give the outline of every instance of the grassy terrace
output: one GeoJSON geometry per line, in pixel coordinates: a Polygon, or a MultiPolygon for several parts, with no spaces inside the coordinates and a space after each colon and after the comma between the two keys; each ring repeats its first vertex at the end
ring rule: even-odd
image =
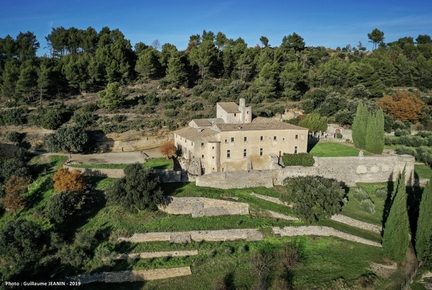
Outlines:
{"type": "Polygon", "coordinates": [[[414,168],[415,172],[416,178],[429,178],[429,180],[432,176],[432,169],[428,165],[422,164],[415,164],[414,168]]]}
{"type": "MultiPolygon", "coordinates": [[[[147,168],[160,169],[172,169],[172,160],[164,158],[151,158],[153,159],[148,159],[144,164],[143,162],[143,167],[147,168]]],[[[123,169],[130,164],[100,164],[94,163],[96,164],[76,164],[70,165],[71,167],[84,168],[99,168],[118,169],[123,169]]]]}
{"type": "MultiPolygon", "coordinates": [[[[343,278],[349,287],[354,284],[362,276],[366,276],[370,274],[369,262],[381,262],[382,249],[359,244],[334,238],[324,237],[315,237],[279,238],[268,237],[266,240],[258,242],[211,242],[193,243],[186,245],[171,245],[172,249],[184,250],[189,249],[197,249],[201,252],[198,256],[148,259],[144,260],[132,260],[117,262],[113,270],[142,269],[165,267],[192,266],[194,273],[190,276],[180,277],[157,281],[150,281],[143,283],[133,283],[127,284],[128,289],[216,289],[212,287],[224,281],[234,289],[251,289],[256,278],[251,262],[253,255],[259,251],[272,251],[277,256],[286,244],[293,243],[298,245],[302,259],[301,264],[296,267],[292,282],[296,289],[308,289],[312,288],[336,289],[335,280],[343,278]]],[[[275,263],[270,280],[273,282],[280,278],[282,267],[275,263]]],[[[79,287],[85,289],[104,289],[102,284],[92,284],[79,287]]],[[[159,250],[157,246],[139,246],[140,251],[159,250]]],[[[119,285],[113,284],[114,289],[122,289],[119,285]]]]}
{"type": "MultiPolygon", "coordinates": [[[[354,156],[358,156],[360,150],[350,146],[339,143],[327,142],[319,142],[311,149],[309,153],[315,156],[320,157],[335,157],[354,156]]],[[[371,156],[371,154],[365,151],[364,152],[364,156],[371,156]]]]}

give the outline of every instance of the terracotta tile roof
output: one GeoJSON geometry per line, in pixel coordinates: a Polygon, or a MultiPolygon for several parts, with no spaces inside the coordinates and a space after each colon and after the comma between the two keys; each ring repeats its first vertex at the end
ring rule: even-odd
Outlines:
{"type": "Polygon", "coordinates": [[[188,140],[192,141],[201,140],[208,140],[208,138],[213,139],[215,140],[213,141],[217,141],[217,138],[211,138],[211,137],[216,135],[219,133],[209,128],[198,128],[186,127],[175,132],[175,134],[176,134],[187,139],[188,140]]]}
{"type": "Polygon", "coordinates": [[[276,121],[271,119],[259,118],[263,120],[259,120],[253,119],[252,123],[236,124],[219,124],[215,125],[221,132],[228,131],[237,131],[241,130],[245,131],[264,130],[307,130],[309,129],[282,122],[276,121]]]}
{"type": "Polygon", "coordinates": [[[221,107],[228,113],[240,113],[239,109],[238,108],[239,106],[234,102],[218,102],[217,104],[221,107]]]}

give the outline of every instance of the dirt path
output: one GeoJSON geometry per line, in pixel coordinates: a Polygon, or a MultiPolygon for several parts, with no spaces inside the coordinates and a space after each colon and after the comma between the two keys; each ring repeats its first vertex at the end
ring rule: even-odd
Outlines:
{"type": "MultiPolygon", "coordinates": [[[[146,157],[146,154],[151,158],[163,157],[158,148],[154,148],[141,151],[133,152],[115,152],[96,154],[72,154],[72,161],[78,162],[84,164],[94,163],[99,164],[129,164],[137,162],[143,163],[146,157]],[[140,152],[146,153],[144,155],[140,152]]],[[[52,155],[56,155],[69,156],[69,154],[51,153],[34,152],[32,153],[48,156],[52,155]]]]}

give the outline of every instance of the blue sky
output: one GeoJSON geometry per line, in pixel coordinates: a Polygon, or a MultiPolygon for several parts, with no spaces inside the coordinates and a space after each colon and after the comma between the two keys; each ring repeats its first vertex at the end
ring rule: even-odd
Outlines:
{"type": "Polygon", "coordinates": [[[0,0],[0,38],[9,35],[15,37],[21,32],[31,31],[35,34],[41,45],[38,55],[43,55],[46,44],[45,38],[51,31],[52,27],[75,27],[83,30],[90,26],[99,31],[104,26],[120,29],[133,46],[140,41],[150,45],[156,39],[162,44],[169,42],[182,51],[186,48],[190,35],[201,34],[204,29],[216,33],[220,31],[234,39],[242,37],[250,47],[258,44],[260,36],[266,36],[272,46],[279,46],[283,37],[294,32],[303,37],[307,46],[343,47],[348,44],[356,46],[360,40],[367,49],[372,49],[366,35],[376,27],[385,33],[385,41],[390,42],[406,36],[411,36],[415,39],[420,34],[432,35],[432,0],[420,0],[402,1],[398,0],[328,1],[319,0],[278,1],[274,0],[260,1],[255,0],[243,1],[210,1],[200,0],[155,1],[73,0],[0,0]]]}

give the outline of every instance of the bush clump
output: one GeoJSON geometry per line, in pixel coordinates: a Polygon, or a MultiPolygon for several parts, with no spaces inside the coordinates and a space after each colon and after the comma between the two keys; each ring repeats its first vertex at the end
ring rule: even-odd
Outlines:
{"type": "Polygon", "coordinates": [[[310,223],[330,217],[340,212],[344,203],[345,191],[336,180],[318,177],[308,176],[304,177],[289,178],[284,180],[284,187],[282,188],[280,197],[281,201],[289,203],[294,203],[293,212],[306,222],[310,223]]]}
{"type": "Polygon", "coordinates": [[[360,201],[360,205],[363,211],[373,214],[375,213],[375,206],[372,201],[373,200],[367,199],[360,201]]]}
{"type": "Polygon", "coordinates": [[[352,193],[354,198],[361,202],[364,200],[368,200],[369,199],[369,195],[368,194],[363,188],[359,187],[358,187],[354,189],[352,193]]]}
{"type": "Polygon", "coordinates": [[[290,154],[284,153],[282,159],[284,165],[287,166],[313,166],[315,162],[315,161],[312,154],[306,153],[290,154]]]}

